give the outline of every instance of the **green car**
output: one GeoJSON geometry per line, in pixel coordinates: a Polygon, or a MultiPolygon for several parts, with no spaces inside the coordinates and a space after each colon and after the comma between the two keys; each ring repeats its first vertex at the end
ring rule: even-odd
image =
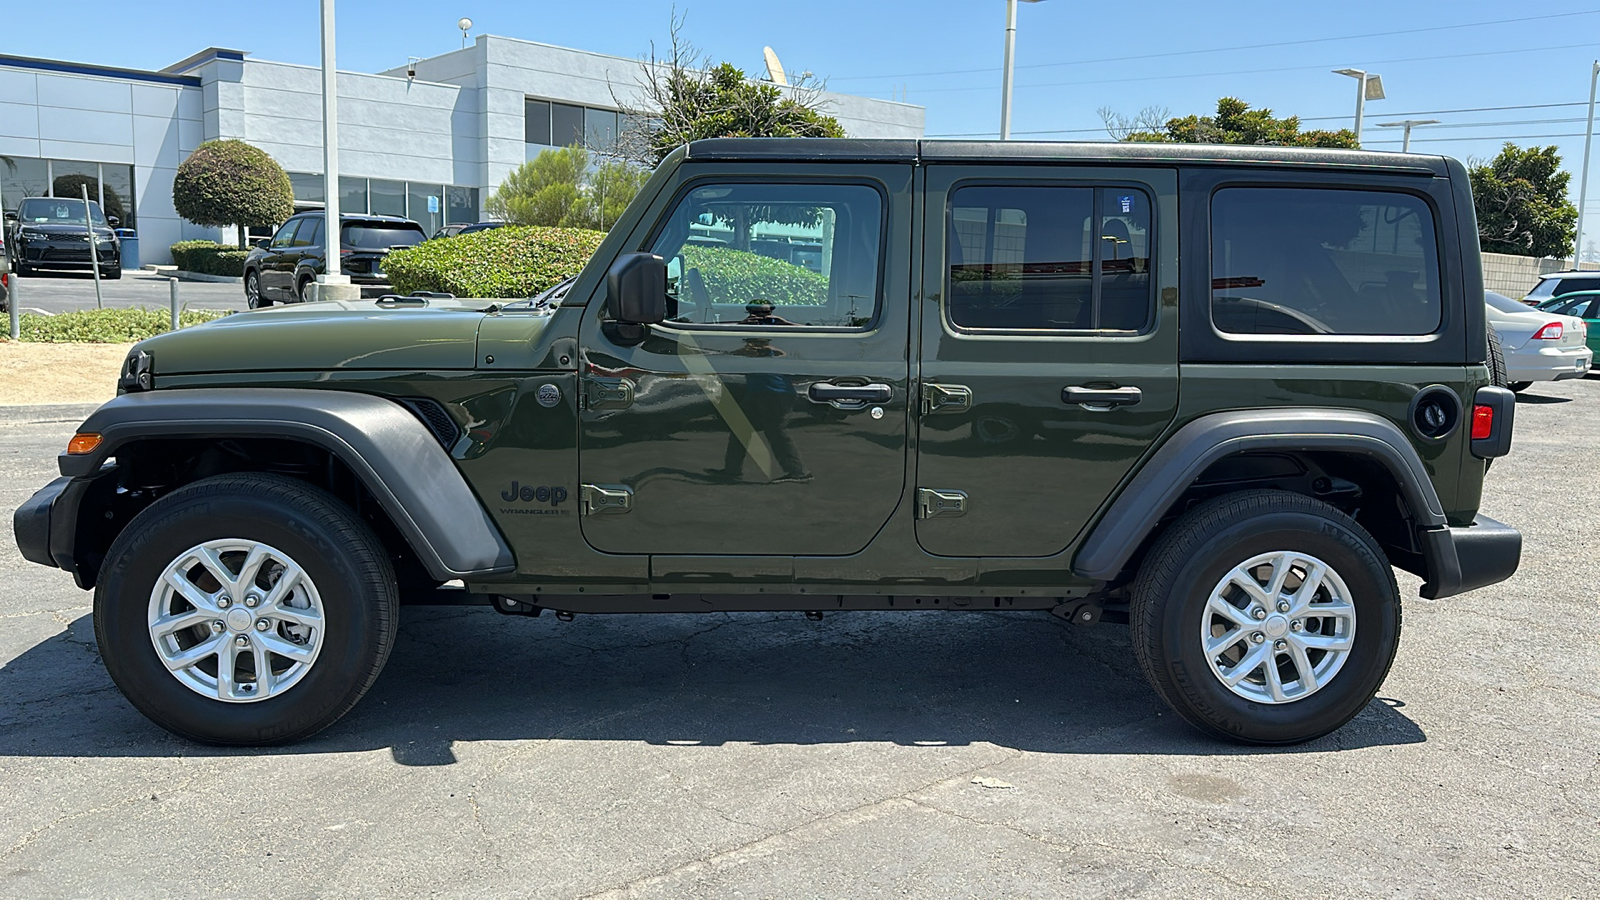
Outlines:
{"type": "Polygon", "coordinates": [[[1538,309],[1560,315],[1573,316],[1584,320],[1587,330],[1587,346],[1600,355],[1600,289],[1592,291],[1576,291],[1563,294],[1539,304],[1538,309]]]}
{"type": "MultiPolygon", "coordinates": [[[[1129,626],[1133,665],[1186,722],[1221,738],[1266,744],[1303,742],[1339,728],[1371,703],[1399,648],[1402,603],[1393,568],[1419,574],[1424,598],[1443,598],[1506,580],[1519,565],[1521,534],[1479,513],[1488,462],[1509,452],[1516,403],[1490,345],[1468,173],[1452,158],[1286,147],[717,138],[669,153],[577,277],[532,299],[386,298],[258,310],[140,342],[127,356],[117,398],[90,415],[59,459],[61,476],[16,511],[14,532],[25,559],[66,570],[95,596],[96,639],[112,681],[153,722],[190,739],[230,745],[299,740],[336,721],[370,688],[395,644],[400,603],[478,604],[506,615],[794,611],[1007,611],[1129,626]]],[[[1071,693],[1075,660],[1046,676],[1071,693]]]]}

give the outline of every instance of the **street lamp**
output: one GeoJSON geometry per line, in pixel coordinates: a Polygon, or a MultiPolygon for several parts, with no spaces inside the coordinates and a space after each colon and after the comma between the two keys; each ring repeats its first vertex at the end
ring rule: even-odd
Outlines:
{"type": "Polygon", "coordinates": [[[1600,59],[1592,64],[1591,79],[1591,87],[1584,154],[1580,187],[1580,200],[1574,247],[1573,266],[1575,270],[1581,270],[1581,259],[1583,226],[1588,180],[1590,156],[1594,124],[1597,79],[1600,79],[1600,59]]]}
{"type": "Polygon", "coordinates": [[[1366,100],[1380,100],[1385,99],[1381,76],[1367,73],[1363,70],[1347,68],[1333,71],[1337,74],[1345,75],[1357,79],[1358,85],[1354,129],[1358,146],[1361,139],[1365,104],[1366,100]]]}
{"type": "Polygon", "coordinates": [[[473,24],[472,19],[463,17],[458,20],[457,26],[462,31],[462,48],[465,49],[468,41],[468,33],[473,24]]]}
{"type": "Polygon", "coordinates": [[[1434,124],[1438,124],[1440,120],[1411,120],[1407,119],[1400,122],[1378,123],[1378,127],[1403,127],[1403,152],[1409,152],[1409,144],[1413,127],[1434,124]]]}
{"type": "MultiPolygon", "coordinates": [[[[1007,21],[1005,38],[1000,133],[1001,140],[1010,140],[1010,118],[1013,78],[1014,47],[1016,27],[1017,4],[1020,0],[1007,0],[1007,21]]],[[[1042,0],[1021,0],[1021,2],[1036,3],[1042,0]]]]}

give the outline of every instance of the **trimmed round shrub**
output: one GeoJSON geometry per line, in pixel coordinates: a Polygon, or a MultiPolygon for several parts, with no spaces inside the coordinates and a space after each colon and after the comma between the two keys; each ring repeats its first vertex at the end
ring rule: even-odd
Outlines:
{"type": "Polygon", "coordinates": [[[581,271],[603,239],[606,233],[587,229],[510,226],[433,240],[387,254],[382,265],[396,292],[404,294],[419,290],[446,292],[459,297],[490,298],[519,298],[532,296],[581,271]]]}
{"type": "Polygon", "coordinates": [[[239,140],[216,140],[203,143],[180,164],[173,182],[173,202],[178,214],[189,221],[206,227],[265,226],[282,222],[294,213],[293,190],[287,174],[265,151],[239,140]]]}
{"type": "Polygon", "coordinates": [[[682,249],[685,267],[698,269],[705,282],[708,293],[715,298],[739,298],[740,303],[760,299],[777,306],[790,305],[822,305],[828,301],[828,279],[820,274],[789,262],[731,248],[688,245],[682,249]]]}

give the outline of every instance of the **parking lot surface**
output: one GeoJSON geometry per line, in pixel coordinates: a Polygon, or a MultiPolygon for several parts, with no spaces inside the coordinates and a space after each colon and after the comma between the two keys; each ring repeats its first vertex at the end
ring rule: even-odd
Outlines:
{"type": "MultiPolygon", "coordinates": [[[[19,306],[23,311],[55,313],[97,308],[93,276],[88,273],[48,272],[19,278],[14,273],[11,278],[20,282],[19,306]]],[[[168,309],[170,302],[169,277],[142,271],[124,271],[122,279],[102,281],[102,299],[106,307],[130,307],[141,306],[168,309]]],[[[240,311],[247,309],[242,285],[185,281],[179,283],[180,304],[183,308],[240,311]]]]}
{"type": "MultiPolygon", "coordinates": [[[[172,738],[136,713],[111,684],[96,654],[89,602],[64,573],[23,563],[6,532],[0,556],[0,897],[218,897],[824,897],[1593,896],[1600,865],[1600,618],[1600,511],[1592,469],[1600,439],[1600,379],[1533,387],[1519,406],[1515,450],[1492,470],[1483,511],[1524,530],[1523,568],[1511,582],[1442,601],[1416,599],[1417,579],[1402,575],[1406,625],[1399,656],[1378,700],[1333,736],[1297,748],[1244,748],[1203,739],[1166,712],[1137,671],[1122,627],[1075,628],[1038,613],[840,613],[814,623],[797,614],[510,619],[485,609],[408,608],[384,676],[350,715],[312,740],[284,749],[215,750],[172,738]]],[[[54,474],[56,457],[85,408],[0,408],[0,504],[7,513],[54,474]]]]}

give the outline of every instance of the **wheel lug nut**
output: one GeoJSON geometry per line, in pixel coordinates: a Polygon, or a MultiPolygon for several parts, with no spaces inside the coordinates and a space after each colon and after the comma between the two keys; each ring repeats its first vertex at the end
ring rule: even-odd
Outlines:
{"type": "Polygon", "coordinates": [[[1264,620],[1267,616],[1266,610],[1260,607],[1254,607],[1252,610],[1252,615],[1255,620],[1264,620]]]}
{"type": "Polygon", "coordinates": [[[1265,640],[1265,635],[1261,632],[1253,632],[1250,637],[1251,643],[1260,644],[1265,640]]]}
{"type": "Polygon", "coordinates": [[[1296,620],[1290,623],[1290,628],[1292,632],[1301,632],[1303,629],[1303,624],[1300,620],[1296,620]]]}
{"type": "Polygon", "coordinates": [[[231,599],[225,596],[217,599],[217,606],[221,609],[227,609],[231,604],[231,599]]]}
{"type": "Polygon", "coordinates": [[[1278,651],[1283,651],[1287,649],[1287,641],[1280,639],[1275,641],[1274,645],[1274,649],[1278,651]]]}
{"type": "Polygon", "coordinates": [[[265,632],[269,630],[271,626],[270,622],[265,619],[260,619],[255,622],[255,627],[258,632],[265,632]]]}
{"type": "Polygon", "coordinates": [[[254,608],[261,602],[261,598],[255,595],[248,595],[245,600],[245,604],[247,607],[254,608]]]}
{"type": "Polygon", "coordinates": [[[248,646],[249,642],[248,638],[243,635],[240,635],[235,638],[235,645],[242,648],[248,646]]]}
{"type": "Polygon", "coordinates": [[[1286,601],[1280,600],[1277,605],[1277,610],[1281,613],[1287,613],[1291,609],[1290,604],[1286,601]]]}
{"type": "Polygon", "coordinates": [[[221,620],[216,620],[211,623],[211,630],[215,633],[220,633],[225,629],[225,625],[221,620]]]}

